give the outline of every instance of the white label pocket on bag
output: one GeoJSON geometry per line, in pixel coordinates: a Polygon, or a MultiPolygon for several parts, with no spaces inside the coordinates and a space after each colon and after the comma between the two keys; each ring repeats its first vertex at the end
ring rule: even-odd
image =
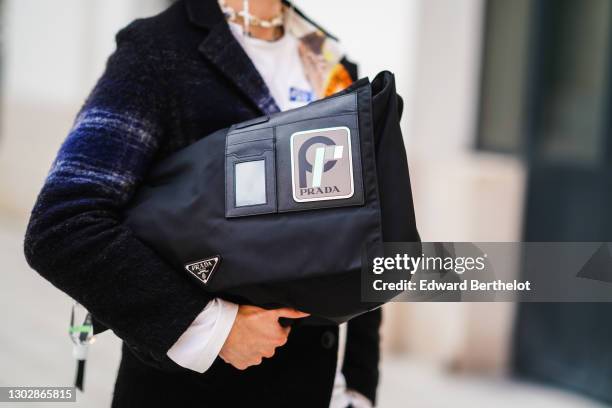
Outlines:
{"type": "Polygon", "coordinates": [[[266,181],[265,160],[255,160],[236,163],[234,171],[235,181],[234,179],[235,193],[235,206],[240,207],[264,204],[266,203],[266,181]]]}
{"type": "Polygon", "coordinates": [[[277,212],[276,183],[275,146],[273,135],[273,129],[268,129],[257,131],[242,132],[237,134],[230,134],[227,139],[225,156],[226,206],[225,216],[229,218],[273,213],[277,212]]]}

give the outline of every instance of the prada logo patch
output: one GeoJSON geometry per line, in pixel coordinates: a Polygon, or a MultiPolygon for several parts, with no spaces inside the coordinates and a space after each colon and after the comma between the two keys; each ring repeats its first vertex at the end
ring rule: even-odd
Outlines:
{"type": "Polygon", "coordinates": [[[350,198],[354,193],[354,186],[350,130],[346,127],[332,127],[298,132],[291,135],[291,164],[293,199],[297,202],[319,201],[350,198]]]}
{"type": "Polygon", "coordinates": [[[220,256],[215,256],[191,263],[185,265],[185,269],[201,282],[205,284],[209,281],[217,267],[220,262],[220,256]]]}

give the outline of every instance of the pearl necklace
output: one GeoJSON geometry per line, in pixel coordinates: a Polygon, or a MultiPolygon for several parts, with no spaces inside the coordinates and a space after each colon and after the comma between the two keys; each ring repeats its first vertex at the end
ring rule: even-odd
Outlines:
{"type": "Polygon", "coordinates": [[[248,12],[248,0],[243,0],[243,10],[237,11],[226,4],[225,0],[219,0],[219,4],[223,13],[228,21],[235,22],[240,17],[242,18],[246,26],[250,26],[266,28],[274,28],[283,26],[284,22],[284,12],[270,19],[262,19],[248,12]]]}

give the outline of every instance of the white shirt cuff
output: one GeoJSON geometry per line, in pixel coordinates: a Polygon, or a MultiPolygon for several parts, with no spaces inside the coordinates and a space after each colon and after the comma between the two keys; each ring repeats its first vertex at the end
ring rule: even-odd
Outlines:
{"type": "Polygon", "coordinates": [[[360,393],[356,391],[351,389],[347,389],[347,395],[350,401],[353,408],[372,408],[373,406],[371,401],[366,397],[360,393]]]}
{"type": "Polygon", "coordinates": [[[209,369],[218,355],[233,325],[238,309],[238,305],[221,299],[215,298],[209,302],[188,328],[168,351],[167,356],[180,366],[201,373],[209,369]]]}

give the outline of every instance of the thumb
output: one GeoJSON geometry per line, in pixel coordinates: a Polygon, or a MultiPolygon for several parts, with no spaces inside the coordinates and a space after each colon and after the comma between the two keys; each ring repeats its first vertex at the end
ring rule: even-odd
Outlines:
{"type": "Polygon", "coordinates": [[[295,318],[303,318],[309,316],[310,316],[310,314],[299,311],[292,308],[279,308],[281,309],[276,309],[275,311],[278,317],[295,318]]]}

